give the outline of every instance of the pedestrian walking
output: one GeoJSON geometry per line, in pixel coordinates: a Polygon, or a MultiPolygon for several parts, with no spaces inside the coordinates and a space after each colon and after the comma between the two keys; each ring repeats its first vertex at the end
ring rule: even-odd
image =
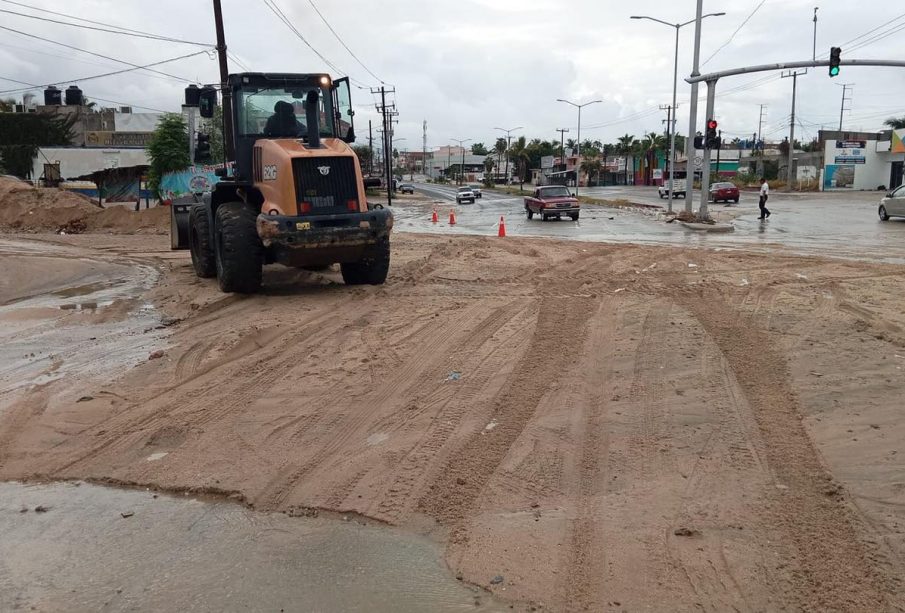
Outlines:
{"type": "Polygon", "coordinates": [[[762,177],[761,182],[759,203],[760,215],[759,219],[763,220],[767,218],[771,215],[770,211],[765,207],[769,196],[769,186],[767,180],[762,177]]]}

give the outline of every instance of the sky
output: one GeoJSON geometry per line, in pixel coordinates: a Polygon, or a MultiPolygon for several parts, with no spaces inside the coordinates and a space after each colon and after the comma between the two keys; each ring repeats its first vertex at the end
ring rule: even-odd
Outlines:
{"type": "MultiPolygon", "coordinates": [[[[582,110],[581,138],[613,143],[622,134],[641,135],[665,129],[666,112],[658,108],[672,99],[675,29],[652,21],[630,19],[631,15],[648,15],[674,24],[694,19],[696,0],[571,0],[460,0],[454,3],[431,0],[222,0],[230,71],[328,72],[335,77],[349,75],[358,85],[352,92],[359,143],[367,142],[368,120],[380,124],[371,88],[386,84],[399,113],[394,140],[397,149],[420,150],[426,120],[428,150],[465,138],[491,147],[503,128],[522,127],[512,135],[558,140],[557,128],[569,128],[568,138],[577,136],[577,111],[557,98],[581,102],[603,100],[582,110]],[[279,7],[307,44],[272,12],[268,3],[279,7]]],[[[218,82],[218,64],[210,47],[134,37],[54,23],[74,19],[47,14],[44,9],[125,28],[214,46],[213,4],[207,0],[79,0],[78,4],[38,0],[0,0],[0,10],[33,15],[40,19],[0,12],[0,32],[0,97],[21,97],[24,84],[76,84],[101,106],[128,104],[140,110],[178,111],[186,84],[218,82]],[[127,65],[33,38],[33,35],[139,66],[194,53],[201,54],[154,67],[167,76],[140,70],[90,80],[86,77],[131,68],[127,65]]],[[[827,56],[831,45],[841,46],[843,59],[905,59],[905,2],[895,0],[704,0],[704,12],[726,12],[704,20],[701,45],[702,73],[776,62],[808,60],[812,58],[814,6],[818,6],[817,57],[827,56]]],[[[837,129],[844,82],[854,84],[843,121],[845,130],[879,130],[887,116],[905,116],[905,68],[843,67],[841,76],[831,80],[824,66],[798,78],[795,139],[809,141],[821,127],[837,129]]],[[[781,79],[779,71],[725,78],[718,83],[715,116],[727,140],[756,133],[763,103],[763,135],[777,141],[789,133],[792,79],[781,79]]],[[[683,81],[692,69],[693,24],[679,30],[678,130],[687,133],[690,86],[683,81]]],[[[706,88],[702,86],[698,125],[701,129],[706,88]]]]}

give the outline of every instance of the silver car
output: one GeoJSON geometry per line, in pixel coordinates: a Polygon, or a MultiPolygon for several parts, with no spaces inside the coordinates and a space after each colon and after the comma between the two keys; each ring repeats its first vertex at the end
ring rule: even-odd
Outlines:
{"type": "Polygon", "coordinates": [[[482,191],[480,186],[474,185],[469,186],[469,187],[476,198],[481,199],[482,197],[482,191]]]}
{"type": "Polygon", "coordinates": [[[892,217],[905,217],[905,184],[888,193],[881,201],[878,208],[878,213],[881,221],[886,221],[892,217]]]}

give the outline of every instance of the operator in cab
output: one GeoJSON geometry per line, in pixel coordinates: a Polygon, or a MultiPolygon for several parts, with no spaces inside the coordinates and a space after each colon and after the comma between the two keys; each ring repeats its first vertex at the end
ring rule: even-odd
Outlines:
{"type": "Polygon", "coordinates": [[[297,120],[293,106],[289,102],[283,101],[278,101],[274,106],[274,115],[268,118],[264,128],[264,135],[273,138],[301,138],[307,136],[307,130],[305,125],[297,120]]]}

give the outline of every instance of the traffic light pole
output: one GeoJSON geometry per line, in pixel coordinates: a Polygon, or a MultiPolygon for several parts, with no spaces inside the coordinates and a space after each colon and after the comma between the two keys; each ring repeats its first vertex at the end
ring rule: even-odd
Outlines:
{"type": "MultiPolygon", "coordinates": [[[[704,147],[703,154],[700,207],[699,205],[698,217],[701,221],[709,219],[708,205],[710,186],[711,162],[711,149],[707,146],[704,147]]],[[[708,119],[713,117],[714,113],[716,85],[717,79],[706,81],[707,85],[707,94],[706,113],[705,115],[708,119]]]]}

